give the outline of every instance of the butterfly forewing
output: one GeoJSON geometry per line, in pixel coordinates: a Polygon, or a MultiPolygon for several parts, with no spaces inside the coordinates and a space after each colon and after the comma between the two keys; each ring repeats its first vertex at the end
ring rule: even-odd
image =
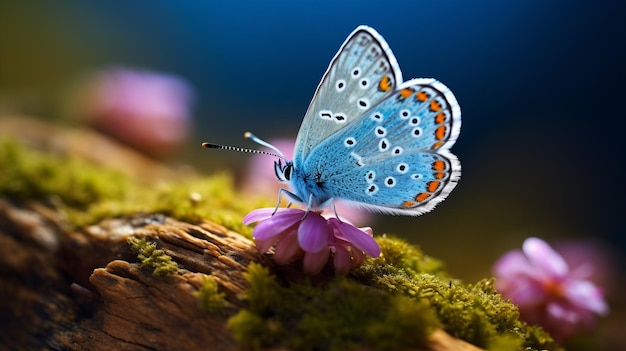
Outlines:
{"type": "Polygon", "coordinates": [[[301,125],[296,143],[294,164],[301,163],[309,156],[314,147],[341,129],[360,119],[363,114],[395,91],[397,83],[403,81],[395,58],[383,38],[374,30],[366,26],[359,26],[347,39],[331,62],[318,87],[301,125]]]}

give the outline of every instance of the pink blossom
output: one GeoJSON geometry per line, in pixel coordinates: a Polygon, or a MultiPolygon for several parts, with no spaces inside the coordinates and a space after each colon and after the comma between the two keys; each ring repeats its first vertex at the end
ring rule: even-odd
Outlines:
{"type": "Polygon", "coordinates": [[[331,257],[336,275],[346,275],[350,270],[359,266],[364,262],[364,254],[373,257],[378,257],[380,253],[380,248],[373,238],[371,228],[357,228],[343,219],[341,221],[336,218],[326,218],[317,212],[307,212],[301,209],[289,208],[279,208],[274,214],[275,208],[264,208],[252,211],[244,217],[243,224],[259,223],[254,229],[253,236],[256,241],[258,250],[263,253],[275,245],[275,252],[273,259],[280,264],[284,264],[298,257],[303,257],[303,269],[306,274],[313,275],[320,273],[331,257]]]}
{"type": "Polygon", "coordinates": [[[519,308],[521,318],[531,324],[538,324],[551,333],[556,340],[562,341],[586,329],[590,329],[595,325],[596,315],[607,315],[608,307],[604,300],[602,290],[590,281],[586,279],[589,273],[587,269],[583,270],[572,270],[560,254],[555,251],[543,240],[536,238],[529,238],[524,241],[522,250],[514,250],[507,253],[494,264],[493,273],[496,278],[495,289],[505,297],[511,299],[519,308]]]}
{"type": "Polygon", "coordinates": [[[114,67],[94,73],[77,88],[74,104],[77,111],[92,126],[141,151],[154,156],[166,156],[185,140],[190,131],[193,92],[191,86],[183,79],[172,75],[146,70],[114,67]]]}

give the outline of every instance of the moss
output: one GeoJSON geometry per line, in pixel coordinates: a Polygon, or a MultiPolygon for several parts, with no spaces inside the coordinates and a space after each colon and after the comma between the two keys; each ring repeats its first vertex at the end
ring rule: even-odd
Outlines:
{"type": "Polygon", "coordinates": [[[354,272],[353,276],[363,283],[390,293],[399,294],[423,301],[433,308],[444,330],[454,336],[481,347],[489,347],[494,350],[503,349],[511,350],[510,345],[522,345],[516,349],[525,350],[553,350],[558,349],[551,337],[539,327],[531,327],[520,321],[517,307],[509,301],[505,300],[493,289],[493,279],[484,279],[475,284],[464,284],[460,281],[451,279],[443,269],[443,265],[423,254],[417,247],[409,245],[400,239],[382,237],[377,239],[382,253],[379,258],[369,260],[365,265],[354,272]]]}
{"type": "Polygon", "coordinates": [[[451,279],[443,269],[442,263],[423,254],[418,248],[398,239],[384,236],[377,239],[383,253],[379,258],[370,260],[347,278],[339,278],[326,283],[314,284],[308,281],[279,284],[265,267],[252,263],[245,276],[250,286],[242,297],[249,305],[229,320],[229,326],[237,340],[251,348],[284,346],[291,349],[314,350],[339,350],[363,347],[385,350],[419,348],[434,328],[441,327],[452,335],[476,345],[494,350],[557,350],[556,346],[550,336],[539,327],[531,327],[519,321],[517,308],[494,291],[492,279],[484,279],[475,284],[467,284],[451,279]]]}
{"type": "Polygon", "coordinates": [[[199,304],[200,308],[210,313],[215,313],[220,311],[227,307],[228,303],[225,299],[225,294],[219,291],[218,285],[214,277],[206,274],[203,278],[202,285],[198,291],[197,295],[199,299],[199,304]]]}
{"type": "Polygon", "coordinates": [[[134,252],[136,252],[140,263],[140,267],[152,270],[152,275],[156,277],[161,277],[179,272],[179,268],[176,262],[172,260],[171,256],[164,253],[164,251],[156,248],[156,243],[150,242],[145,238],[130,237],[128,241],[134,252]]]}
{"type": "Polygon", "coordinates": [[[235,337],[246,346],[256,348],[280,345],[299,350],[343,350],[366,346],[380,350],[394,350],[400,347],[418,347],[425,344],[427,336],[439,324],[431,308],[426,303],[398,295],[393,295],[360,284],[350,279],[340,278],[319,286],[309,282],[295,283],[285,286],[278,284],[265,267],[251,263],[245,276],[250,286],[242,298],[248,302],[248,308],[242,310],[230,319],[228,324],[235,337]]]}
{"type": "Polygon", "coordinates": [[[87,207],[93,203],[101,201],[122,199],[129,186],[129,182],[121,173],[103,169],[97,169],[86,163],[72,157],[55,155],[49,155],[24,147],[17,143],[10,141],[0,141],[0,194],[21,200],[38,199],[50,202],[55,202],[68,207],[81,208],[87,207]]]}
{"type": "Polygon", "coordinates": [[[153,198],[149,199],[149,203],[152,210],[187,222],[196,223],[206,219],[216,222],[251,238],[252,228],[242,225],[242,215],[258,207],[271,206],[267,199],[247,199],[247,201],[235,201],[239,195],[234,190],[233,178],[230,174],[224,173],[201,179],[193,178],[166,185],[156,191],[153,198]]]}
{"type": "Polygon", "coordinates": [[[106,218],[125,216],[140,212],[161,213],[180,220],[197,223],[207,219],[251,237],[252,229],[241,223],[241,215],[258,207],[274,205],[267,199],[247,199],[247,201],[235,201],[238,195],[234,191],[232,176],[228,174],[220,174],[203,178],[190,176],[158,185],[128,176],[121,173],[71,156],[45,153],[9,140],[0,140],[0,195],[19,200],[37,200],[46,202],[66,215],[69,225],[77,227],[85,226],[106,218]]]}

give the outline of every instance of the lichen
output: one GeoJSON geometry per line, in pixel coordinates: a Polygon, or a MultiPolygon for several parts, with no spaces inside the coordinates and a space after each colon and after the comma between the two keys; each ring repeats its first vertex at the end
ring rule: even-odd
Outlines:
{"type": "Polygon", "coordinates": [[[228,307],[228,303],[225,298],[225,293],[219,291],[219,287],[215,278],[209,275],[204,275],[201,286],[197,294],[199,301],[199,307],[204,310],[210,313],[215,313],[220,311],[228,307]]]}
{"type": "Polygon", "coordinates": [[[146,238],[130,237],[128,241],[133,251],[137,253],[137,257],[141,268],[146,268],[152,271],[152,275],[155,277],[163,277],[172,274],[177,273],[179,270],[178,264],[172,260],[172,257],[168,255],[162,250],[158,249],[155,242],[149,242],[146,238]]]}

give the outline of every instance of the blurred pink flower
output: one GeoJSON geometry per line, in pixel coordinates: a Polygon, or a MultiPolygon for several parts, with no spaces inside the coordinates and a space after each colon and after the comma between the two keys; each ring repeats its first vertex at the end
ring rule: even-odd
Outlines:
{"type": "Polygon", "coordinates": [[[524,241],[522,250],[514,250],[507,253],[494,264],[493,273],[496,278],[495,287],[504,297],[509,298],[519,307],[521,318],[528,323],[541,325],[558,341],[562,341],[586,329],[590,329],[595,325],[596,315],[607,315],[608,307],[603,297],[603,292],[588,279],[591,272],[587,268],[571,270],[561,255],[555,251],[543,240],[536,238],[529,238],[524,241]]]}
{"type": "Polygon", "coordinates": [[[352,269],[360,266],[364,260],[364,254],[377,258],[380,254],[380,248],[373,238],[371,228],[357,228],[344,220],[340,221],[333,217],[327,219],[317,212],[307,212],[301,209],[289,208],[279,208],[276,213],[274,208],[264,208],[252,211],[244,217],[244,224],[259,222],[254,229],[253,236],[256,241],[258,250],[263,253],[275,245],[275,252],[273,259],[280,264],[285,264],[297,257],[303,256],[303,269],[306,274],[312,275],[319,274],[332,256],[336,275],[346,275],[352,269]]]}
{"type": "Polygon", "coordinates": [[[141,151],[154,156],[166,156],[170,153],[186,139],[190,131],[193,90],[189,84],[181,78],[172,75],[145,70],[116,67],[97,72],[80,85],[79,100],[79,112],[92,126],[141,151]]]}
{"type": "MultiPolygon", "coordinates": [[[[243,191],[248,193],[257,195],[262,194],[269,197],[276,197],[281,186],[287,187],[277,180],[271,158],[265,155],[253,154],[250,158],[246,175],[243,182],[243,191]]],[[[360,224],[373,220],[374,216],[372,213],[347,204],[340,199],[335,200],[335,206],[339,215],[348,219],[353,223],[360,224]]],[[[295,140],[287,138],[272,139],[268,142],[281,151],[287,159],[293,159],[293,153],[295,145],[295,140]]],[[[332,212],[332,208],[323,212],[326,213],[332,212]]],[[[273,152],[264,147],[263,150],[273,152]]]]}

